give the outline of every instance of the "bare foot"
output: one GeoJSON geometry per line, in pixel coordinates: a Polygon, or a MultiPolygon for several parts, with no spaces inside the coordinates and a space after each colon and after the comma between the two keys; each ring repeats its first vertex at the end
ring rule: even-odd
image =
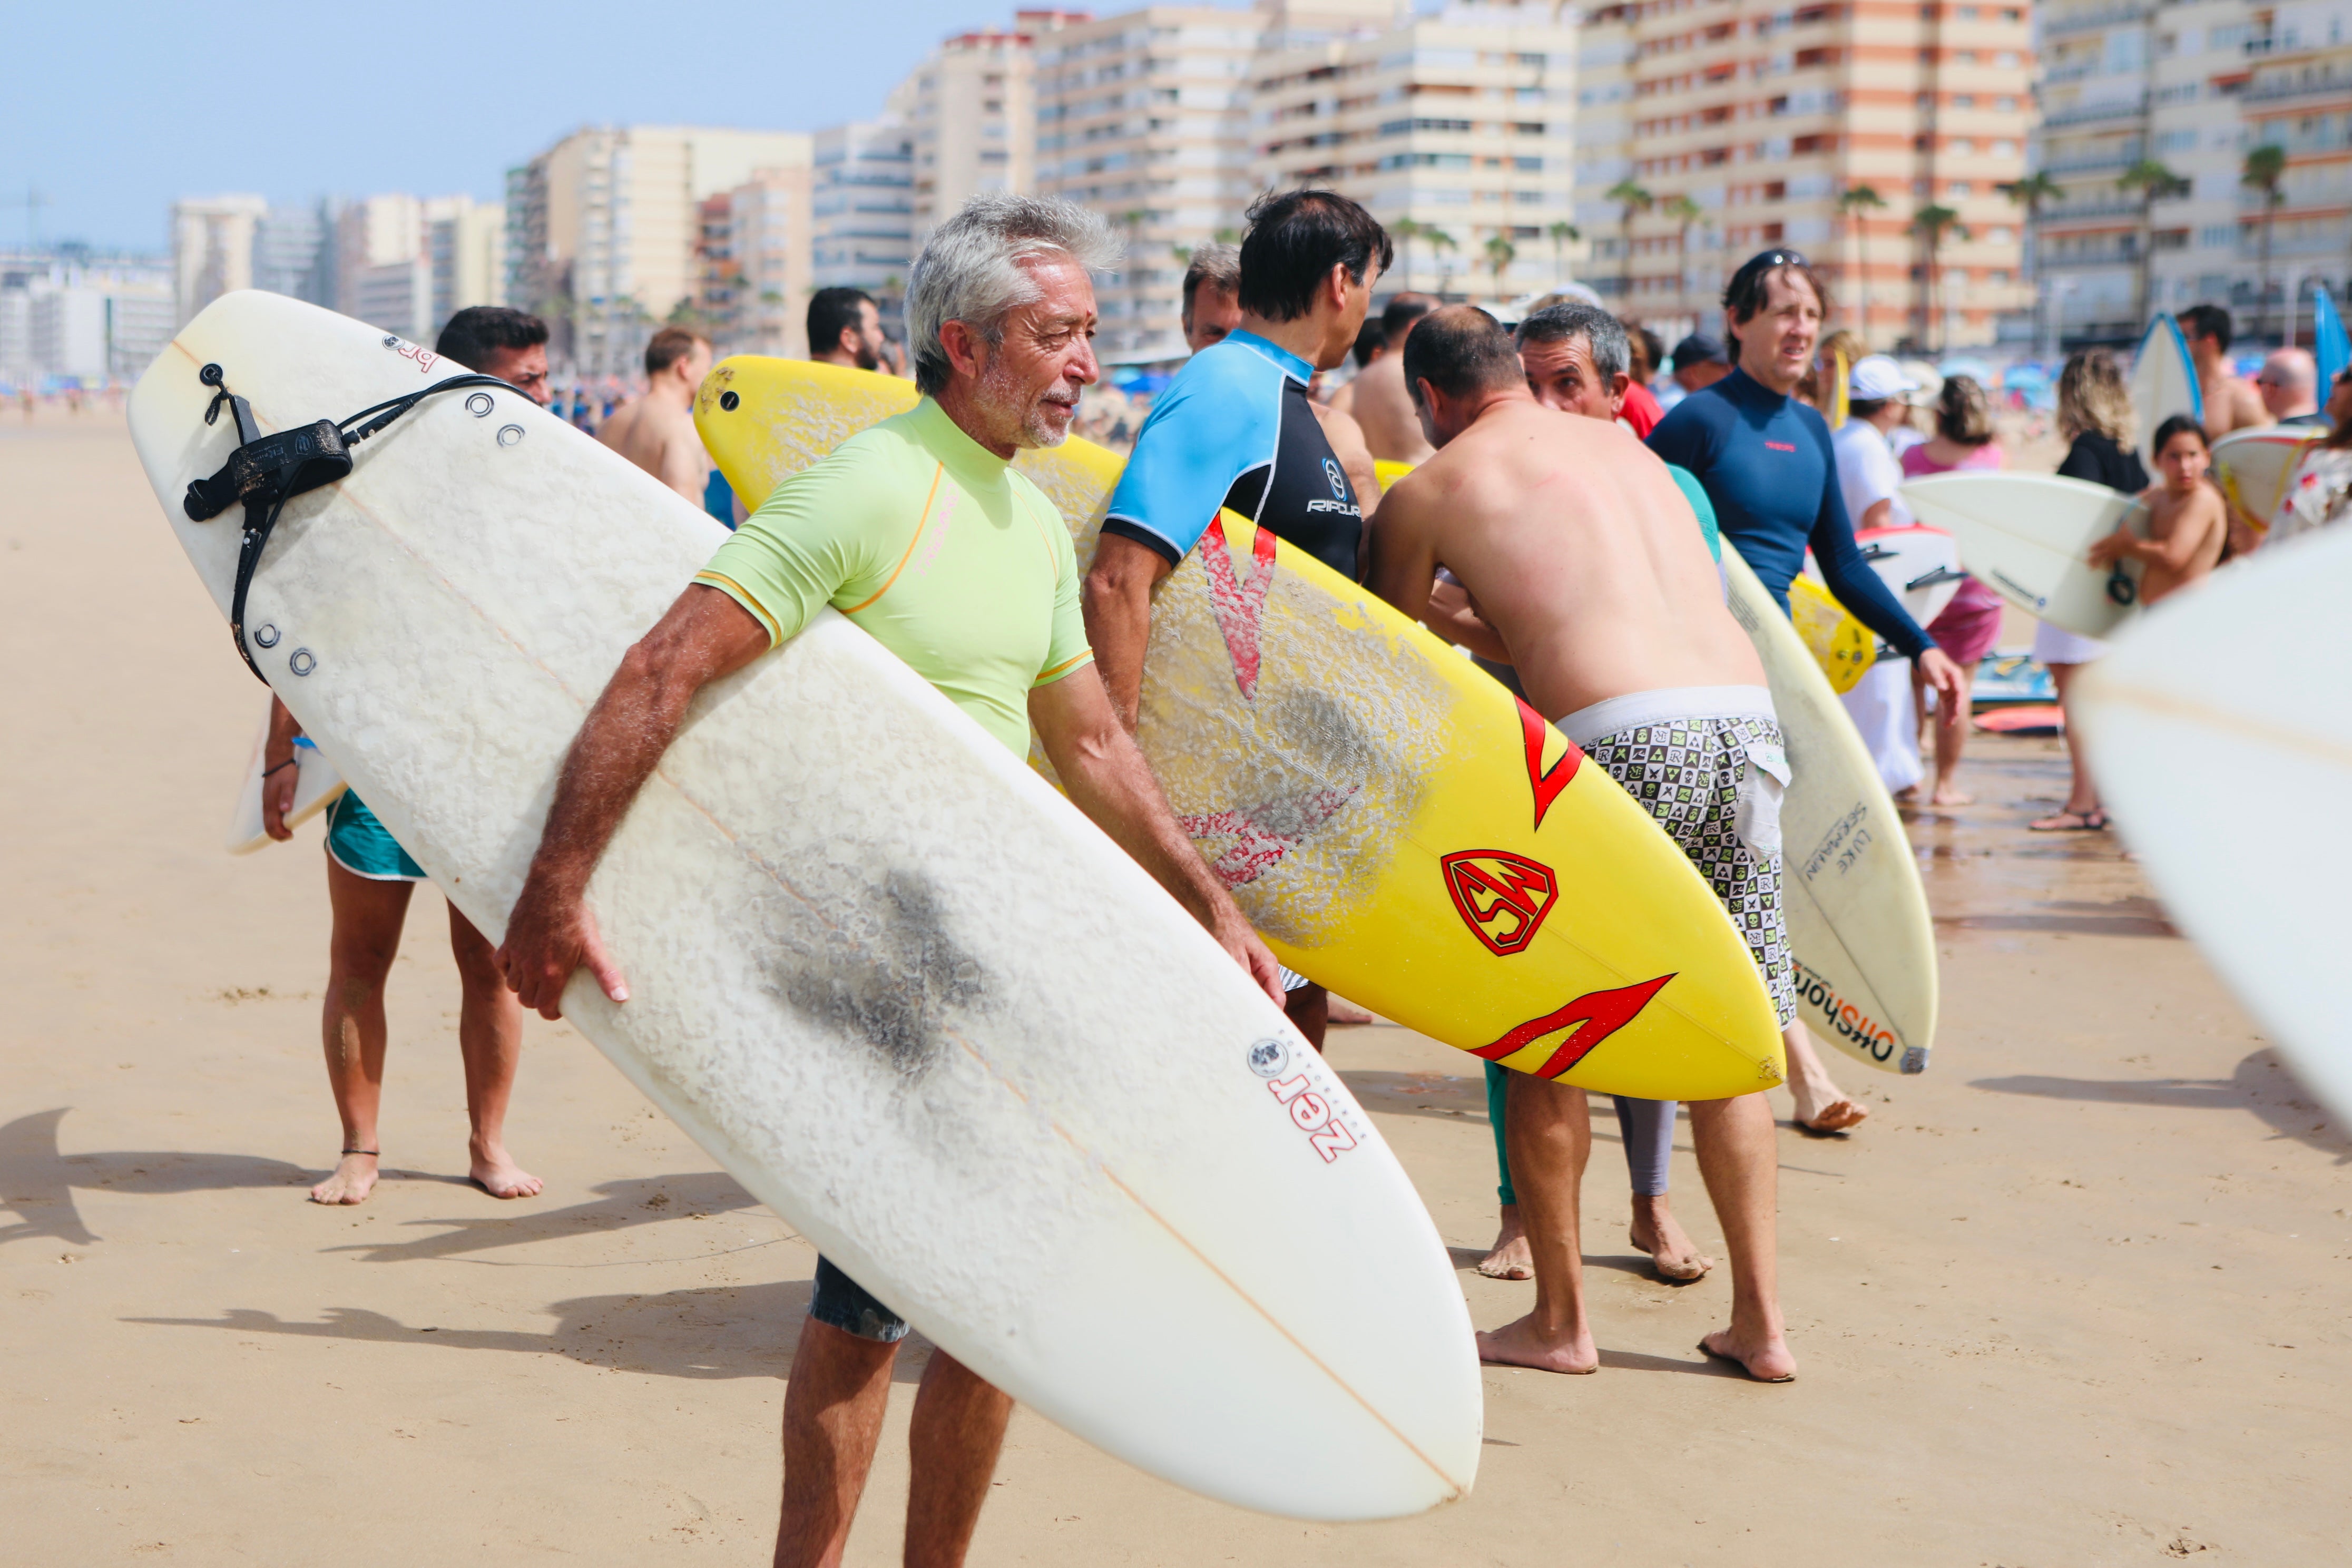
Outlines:
{"type": "Polygon", "coordinates": [[[1481,1362],[1522,1366],[1555,1373],[1583,1375],[1598,1371],[1598,1352],[1588,1328],[1553,1336],[1536,1328],[1532,1313],[1498,1330],[1476,1333],[1481,1362]]]}
{"type": "Polygon", "coordinates": [[[1497,1237],[1488,1254],[1476,1267],[1476,1272],[1487,1278],[1510,1280],[1526,1280],[1533,1279],[1532,1256],[1517,1205],[1503,1205],[1499,1209],[1500,1227],[1497,1237]]]}
{"type": "Polygon", "coordinates": [[[1939,806],[1962,806],[1974,804],[1973,796],[1959,790],[1954,785],[1940,783],[1935,789],[1930,798],[1930,804],[1939,806]]]}
{"type": "Polygon", "coordinates": [[[543,1188],[541,1179],[520,1169],[507,1154],[501,1145],[473,1148],[469,1167],[469,1180],[494,1197],[504,1199],[537,1196],[543,1188]]]}
{"type": "Polygon", "coordinates": [[[1698,1348],[1706,1355],[1738,1363],[1752,1380],[1769,1383],[1787,1383],[1796,1377],[1796,1362],[1783,1337],[1776,1333],[1759,1344],[1751,1346],[1738,1341],[1732,1329],[1713,1331],[1699,1342],[1698,1348]]]}
{"type": "Polygon", "coordinates": [[[1650,1254],[1659,1276],[1669,1282],[1686,1283],[1700,1279],[1715,1266],[1712,1259],[1701,1254],[1679,1225],[1663,1195],[1654,1198],[1635,1195],[1628,1242],[1637,1250],[1650,1254]]]}
{"type": "Polygon", "coordinates": [[[1329,996],[1328,1004],[1327,1024],[1330,1026],[1360,1026],[1371,1025],[1374,1016],[1367,1010],[1333,994],[1329,996]]]}
{"type": "Polygon", "coordinates": [[[1804,1130],[1820,1133],[1843,1132],[1857,1125],[1869,1115],[1868,1109],[1843,1093],[1827,1073],[1815,1053],[1810,1050],[1790,1053],[1790,1075],[1787,1085],[1795,1102],[1794,1121],[1804,1130]]]}
{"type": "Polygon", "coordinates": [[[328,1178],[311,1188],[309,1194],[311,1202],[325,1205],[358,1205],[368,1198],[379,1175],[379,1157],[375,1152],[348,1152],[341,1155],[334,1171],[328,1178]]]}

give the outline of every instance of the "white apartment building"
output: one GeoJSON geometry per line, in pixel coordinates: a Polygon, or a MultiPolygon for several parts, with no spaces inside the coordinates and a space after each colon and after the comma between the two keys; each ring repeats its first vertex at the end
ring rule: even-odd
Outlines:
{"type": "MultiPolygon", "coordinates": [[[[566,136],[509,179],[519,209],[509,232],[520,251],[510,271],[510,300],[547,317],[555,330],[554,356],[582,375],[630,377],[641,374],[643,344],[653,330],[682,308],[692,310],[702,290],[703,204],[709,197],[747,184],[758,172],[809,168],[813,139],[806,133],[687,127],[591,128],[566,136]]],[[[805,250],[809,238],[804,224],[792,242],[805,250]]]]}
{"type": "Polygon", "coordinates": [[[812,169],[802,167],[759,171],[751,180],[702,202],[701,293],[696,310],[719,354],[745,353],[799,358],[806,355],[805,314],[812,284],[811,205],[812,169]]]}
{"type": "Polygon", "coordinates": [[[915,251],[913,240],[914,139],[910,129],[890,117],[880,121],[835,126],[815,132],[813,157],[811,282],[815,289],[845,286],[862,289],[876,299],[887,321],[898,320],[906,280],[915,251]]]}
{"type": "Polygon", "coordinates": [[[931,229],[981,191],[1029,191],[1034,179],[1035,124],[1033,48],[1036,38],[1086,15],[1049,10],[1016,11],[1012,28],[982,28],[948,37],[893,91],[887,103],[892,115],[905,126],[911,142],[911,240],[917,251],[931,229]]]}
{"type": "Polygon", "coordinates": [[[1395,236],[1400,252],[1389,286],[1500,302],[1564,279],[1584,248],[1569,236],[1575,180],[1578,36],[1573,10],[1555,0],[1454,5],[1416,16],[1376,0],[1359,8],[1364,20],[1342,30],[1338,4],[1316,5],[1322,38],[1299,38],[1300,27],[1275,33],[1255,64],[1249,112],[1255,182],[1261,188],[1326,185],[1362,202],[1395,236]]]}
{"type": "Polygon", "coordinates": [[[338,276],[334,259],[335,213],[331,203],[324,200],[309,205],[271,205],[256,223],[252,251],[252,281],[254,287],[334,308],[338,276]]]}
{"type": "Polygon", "coordinates": [[[185,199],[173,203],[171,215],[174,273],[174,296],[178,321],[183,324],[210,301],[225,293],[254,286],[253,252],[256,226],[268,208],[266,199],[257,195],[234,195],[185,199]]]}
{"type": "Polygon", "coordinates": [[[2286,153],[2280,203],[2272,209],[2257,190],[2239,188],[2238,268],[2229,297],[2232,309],[2265,336],[2309,335],[2308,289],[2314,282],[2326,286],[2340,304],[2352,297],[2352,23],[2343,5],[2283,7],[2257,18],[2264,29],[2247,40],[2250,78],[2237,98],[2247,146],[2276,145],[2286,153]],[[2268,216],[2268,294],[2263,296],[2264,222],[2268,216]]]}
{"type": "Polygon", "coordinates": [[[1941,348],[1993,342],[2000,317],[2031,301],[2021,277],[2021,217],[1997,188],[2024,172],[2033,60],[2027,0],[1954,4],[1949,0],[1636,0],[1588,12],[1580,44],[1581,76],[1575,220],[1592,245],[1591,282],[1622,311],[1673,332],[1717,320],[1722,282],[1748,254],[1779,244],[1801,250],[1831,275],[1835,320],[1882,347],[1941,348]],[[1938,236],[1932,256],[1914,220],[1927,208],[1958,216],[1938,236]],[[1865,186],[1884,205],[1849,211],[1840,199],[1865,186]]]}
{"type": "Polygon", "coordinates": [[[92,256],[78,247],[0,254],[0,383],[35,385],[49,376],[77,380],[86,385],[133,379],[166,347],[178,323],[173,268],[163,261],[131,256],[92,256]]]}

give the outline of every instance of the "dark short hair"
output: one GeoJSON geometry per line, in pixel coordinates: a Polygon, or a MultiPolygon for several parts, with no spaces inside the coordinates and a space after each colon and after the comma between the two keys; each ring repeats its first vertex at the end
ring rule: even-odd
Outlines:
{"type": "Polygon", "coordinates": [[[845,286],[834,286],[819,289],[812,296],[806,313],[807,346],[812,354],[837,349],[842,330],[856,330],[862,325],[862,307],[877,303],[865,290],[845,286]]]}
{"type": "Polygon", "coordinates": [[[1709,334],[1696,331],[1687,335],[1675,345],[1671,357],[1675,370],[1681,370],[1700,363],[1728,363],[1725,346],[1709,334]]]}
{"type": "Polygon", "coordinates": [[[1629,338],[1629,348],[1637,342],[1643,360],[1651,373],[1654,374],[1662,368],[1665,352],[1663,339],[1656,331],[1645,325],[1620,318],[1629,338]]]}
{"type": "Polygon", "coordinates": [[[1407,341],[1403,352],[1403,374],[1417,403],[1419,384],[1424,379],[1450,398],[1493,387],[1525,384],[1526,375],[1513,337],[1487,311],[1473,305],[1440,308],[1423,318],[1407,341]]]}
{"type": "Polygon", "coordinates": [[[2225,307],[2210,303],[2198,303],[2176,313],[2176,321],[2186,335],[2195,337],[2211,337],[2221,350],[2227,351],[2233,339],[2233,322],[2231,313],[2225,307]]]}
{"type": "Polygon", "coordinates": [[[650,376],[657,375],[677,363],[690,357],[696,344],[709,345],[709,340],[701,333],[685,327],[667,326],[655,332],[646,344],[644,358],[646,374],[650,376]]]}
{"type": "Polygon", "coordinates": [[[2185,432],[2194,434],[2210,453],[2210,439],[2200,422],[2193,416],[2181,414],[2169,416],[2158,426],[2151,439],[2148,457],[2151,463],[2164,451],[2173,437],[2185,432]]]}
{"type": "Polygon", "coordinates": [[[1204,284],[1221,292],[1238,292],[1240,275],[1239,250],[1234,245],[1215,240],[1192,250],[1181,284],[1181,313],[1188,321],[1193,312],[1197,292],[1204,284]]]}
{"type": "Polygon", "coordinates": [[[1937,433],[1957,445],[1980,447],[1990,443],[1995,436],[1990,400],[1983,386],[1975,379],[1963,374],[1948,376],[1938,393],[1935,422],[1937,433]]]}
{"type": "MultiPolygon", "coordinates": [[[[1769,297],[1769,280],[1773,276],[1787,273],[1803,279],[1812,289],[1825,319],[1829,313],[1831,301],[1826,283],[1801,253],[1777,247],[1752,257],[1731,275],[1722,296],[1722,303],[1737,324],[1750,321],[1762,310],[1769,297]]],[[[1737,337],[1734,333],[1731,355],[1737,360],[1737,337]]]]}
{"type": "Polygon", "coordinates": [[[1436,302],[1427,295],[1402,291],[1391,300],[1382,310],[1380,321],[1385,342],[1394,347],[1415,322],[1436,307],[1436,302]]]}
{"type": "Polygon", "coordinates": [[[1515,333],[1515,346],[1583,339],[1595,370],[1609,379],[1630,371],[1630,345],[1624,323],[1606,310],[1577,301],[1563,301],[1536,311],[1520,322],[1515,333]]]}
{"type": "Polygon", "coordinates": [[[1246,212],[1249,228],[1240,248],[1239,303],[1246,312],[1275,321],[1293,321],[1310,312],[1317,289],[1334,265],[1343,267],[1351,279],[1362,284],[1373,271],[1386,271],[1394,258],[1390,236],[1362,205],[1329,190],[1300,189],[1260,196],[1246,212]]]}
{"type": "Polygon", "coordinates": [[[440,331],[435,347],[436,353],[478,373],[496,350],[519,351],[545,344],[551,336],[547,323],[533,314],[504,306],[470,306],[455,312],[440,331]]]}
{"type": "Polygon", "coordinates": [[[1857,419],[1867,419],[1884,409],[1892,399],[1883,398],[1856,398],[1849,397],[1848,411],[1851,417],[1857,419]]]}
{"type": "Polygon", "coordinates": [[[1369,365],[1378,352],[1386,346],[1387,340],[1385,331],[1380,320],[1369,317],[1360,327],[1351,352],[1356,365],[1360,369],[1369,365]]]}

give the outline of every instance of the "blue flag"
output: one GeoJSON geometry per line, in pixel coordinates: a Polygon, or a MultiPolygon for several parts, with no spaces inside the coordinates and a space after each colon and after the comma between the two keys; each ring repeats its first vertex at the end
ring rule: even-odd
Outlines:
{"type": "Polygon", "coordinates": [[[2324,284],[2315,282],[2314,315],[2315,350],[2321,396],[2323,403],[2336,377],[2352,364],[2352,337],[2348,335],[2330,293],[2324,284]]]}

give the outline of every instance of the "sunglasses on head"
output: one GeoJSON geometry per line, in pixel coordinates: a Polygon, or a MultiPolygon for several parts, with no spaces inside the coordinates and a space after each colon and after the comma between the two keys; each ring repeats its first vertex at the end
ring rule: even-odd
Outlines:
{"type": "Polygon", "coordinates": [[[1809,267],[1810,263],[1805,256],[1793,250],[1777,248],[1756,255],[1741,265],[1735,275],[1735,279],[1745,279],[1759,272],[1785,266],[1809,267]]]}

